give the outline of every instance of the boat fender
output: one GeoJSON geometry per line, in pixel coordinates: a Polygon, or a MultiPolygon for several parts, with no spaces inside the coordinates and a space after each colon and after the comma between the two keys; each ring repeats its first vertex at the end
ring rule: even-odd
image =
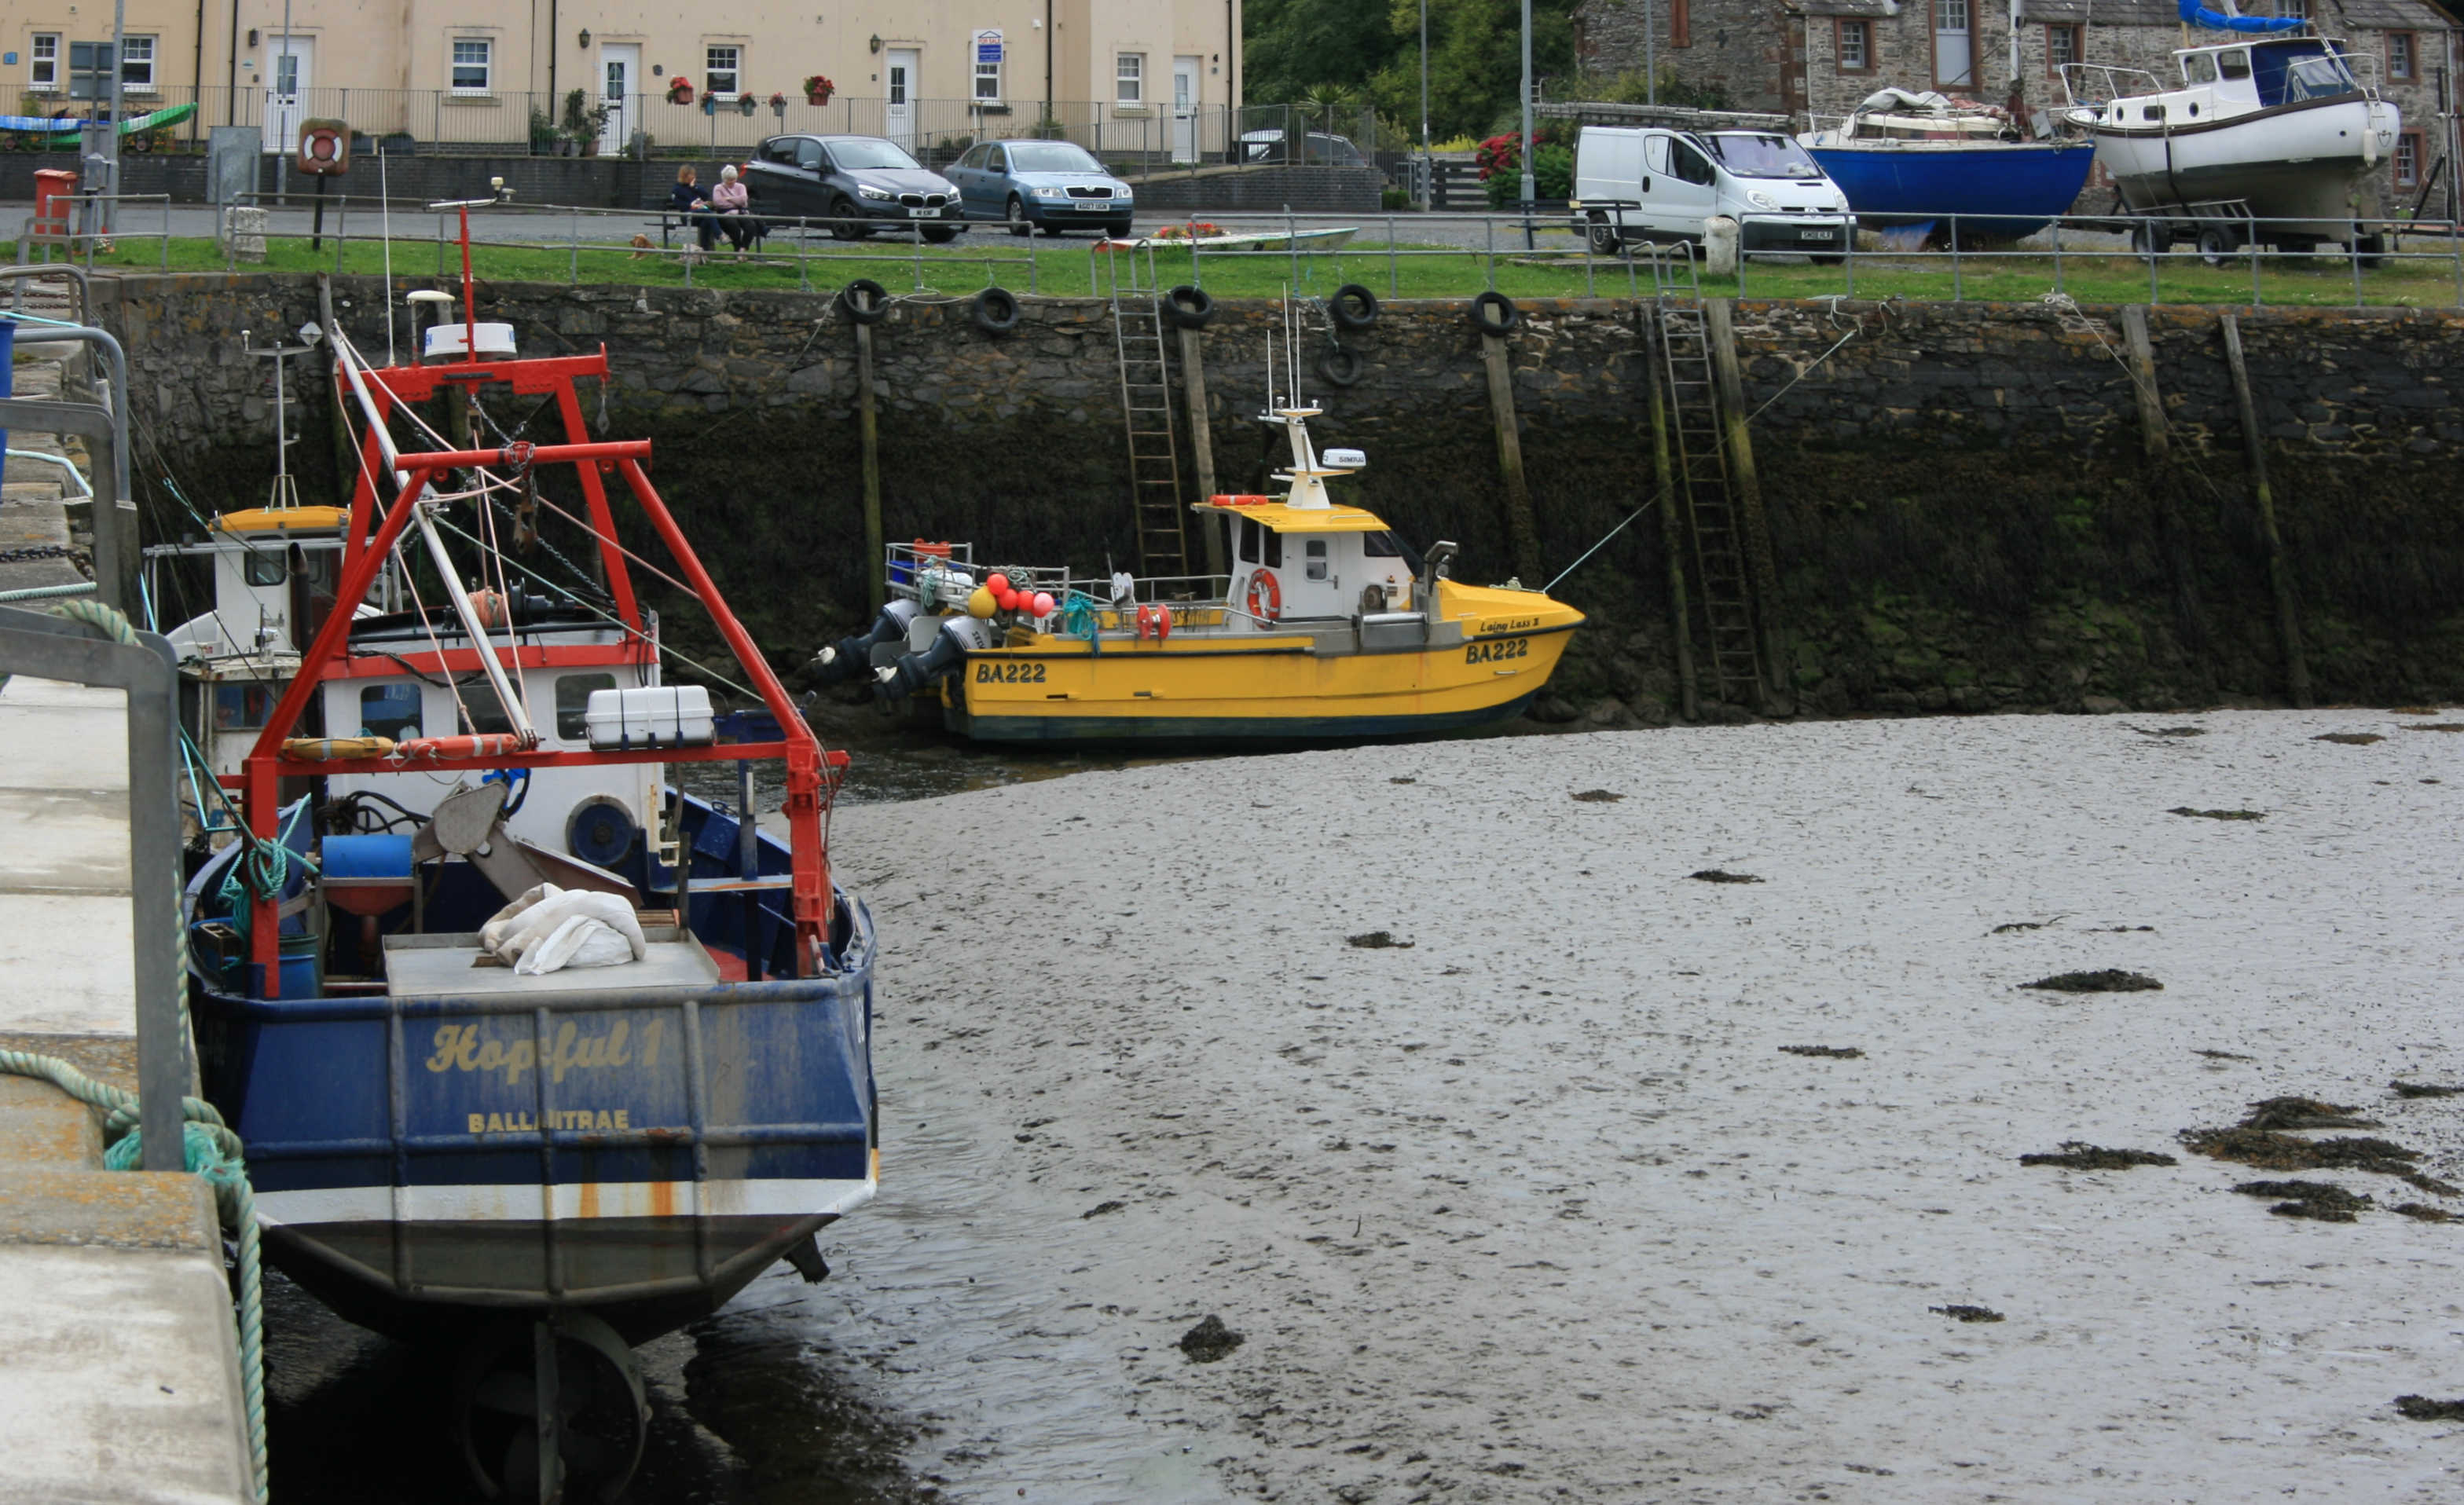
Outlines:
{"type": "Polygon", "coordinates": [[[917,603],[902,598],[889,601],[868,632],[840,640],[836,644],[825,646],[812,662],[813,671],[825,683],[836,683],[854,678],[872,666],[873,650],[880,644],[904,641],[910,624],[920,612],[917,603]]]}
{"type": "Polygon", "coordinates": [[[1331,345],[1320,356],[1316,363],[1316,369],[1325,381],[1336,387],[1347,388],[1356,384],[1361,376],[1361,364],[1357,355],[1337,345],[1331,345]]]}
{"type": "Polygon", "coordinates": [[[523,752],[522,738],[514,732],[407,739],[397,743],[392,756],[399,761],[504,757],[523,752]]]}
{"type": "Polygon", "coordinates": [[[1281,605],[1279,582],[1271,571],[1261,567],[1250,577],[1245,592],[1246,609],[1251,617],[1267,623],[1275,622],[1280,619],[1281,605]]]}
{"type": "Polygon", "coordinates": [[[836,298],[836,305],[845,316],[858,324],[874,325],[886,318],[891,306],[889,294],[883,285],[870,278],[855,278],[842,288],[836,298]]]}
{"type": "Polygon", "coordinates": [[[1328,306],[1330,316],[1336,325],[1344,329],[1356,331],[1368,328],[1375,322],[1379,312],[1379,303],[1374,293],[1363,285],[1353,283],[1341,286],[1330,299],[1328,306]]]}
{"type": "Polygon", "coordinates": [[[1179,329],[1201,330],[1211,322],[1215,313],[1214,301],[1208,294],[1195,285],[1183,284],[1171,289],[1158,305],[1168,322],[1179,329]]]}
{"type": "Polygon", "coordinates": [[[287,738],[280,744],[283,757],[302,761],[322,761],[390,756],[396,746],[393,740],[382,736],[363,735],[338,738],[287,738]]]}
{"type": "Polygon", "coordinates": [[[1520,312],[1513,300],[1492,289],[1478,294],[1470,303],[1469,317],[1482,334],[1501,337],[1512,330],[1519,321],[1520,312]]]}
{"type": "Polygon", "coordinates": [[[2374,167],[2378,162],[2379,154],[2376,131],[2365,128],[2362,139],[2363,154],[2365,166],[2374,167]]]}
{"type": "Polygon", "coordinates": [[[993,285],[977,293],[972,305],[972,318],[977,327],[989,335],[998,336],[1007,334],[1018,325],[1021,311],[1016,296],[1004,289],[993,285]]]}

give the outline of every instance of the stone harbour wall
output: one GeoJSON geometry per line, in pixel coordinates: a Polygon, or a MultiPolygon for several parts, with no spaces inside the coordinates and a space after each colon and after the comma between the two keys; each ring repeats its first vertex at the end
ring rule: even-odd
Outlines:
{"type": "MultiPolygon", "coordinates": [[[[2170,447],[2164,463],[2146,458],[2116,311],[2048,306],[1745,303],[1734,316],[1781,594],[1785,680],[1805,713],[2168,707],[2277,701],[2286,691],[2255,510],[2214,311],[2158,309],[2149,317],[2170,447]]],[[[613,379],[583,399],[596,432],[655,441],[654,478],[760,642],[783,663],[859,622],[866,596],[852,331],[823,294],[501,285],[482,288],[482,316],[514,321],[531,356],[608,348],[613,379]]],[[[2464,349],[2464,319],[2451,313],[2264,311],[2241,315],[2264,442],[2320,698],[2393,703],[2464,696],[2464,522],[2453,501],[2464,429],[2449,373],[2464,349]]],[[[963,296],[902,299],[875,335],[886,534],[973,540],[978,559],[1131,567],[1135,559],[1112,332],[1103,304],[1026,298],[1015,332],[985,334],[963,296]]],[[[1314,372],[1328,336],[1306,328],[1299,360],[1321,443],[1365,447],[1370,469],[1346,488],[1416,541],[1458,540],[1463,579],[1503,579],[1511,560],[1479,337],[1458,302],[1387,304],[1373,328],[1339,337],[1361,365],[1357,384],[1339,388],[1314,372]]],[[[120,278],[99,293],[135,369],[139,469],[151,523],[187,528],[163,477],[200,510],[261,499],[271,460],[273,380],[240,334],[295,329],[317,313],[311,277],[120,278]]],[[[1509,343],[1523,449],[1547,573],[1562,569],[1654,495],[1646,377],[1634,303],[1607,299],[1529,304],[1509,343]]],[[[1661,525],[1655,513],[1629,525],[1558,588],[1594,618],[1536,716],[1583,727],[1667,721],[1677,687],[1661,525]]],[[[1204,340],[1218,488],[1265,491],[1277,449],[1261,425],[1270,338],[1279,373],[1289,360],[1279,308],[1225,303],[1204,340]]],[[[313,498],[336,473],[322,373],[294,373],[295,470],[313,498]]],[[[336,282],[338,316],[363,350],[382,357],[385,323],[375,278],[336,282]]],[[[530,439],[552,437],[528,398],[482,400],[489,419],[530,439]]]]}

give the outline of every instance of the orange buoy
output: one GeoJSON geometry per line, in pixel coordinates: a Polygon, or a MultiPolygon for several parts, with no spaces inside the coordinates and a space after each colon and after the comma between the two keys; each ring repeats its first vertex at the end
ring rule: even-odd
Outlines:
{"type": "Polygon", "coordinates": [[[515,733],[483,734],[408,739],[396,744],[394,756],[404,759],[447,759],[500,757],[513,755],[523,751],[522,739],[515,733]]]}

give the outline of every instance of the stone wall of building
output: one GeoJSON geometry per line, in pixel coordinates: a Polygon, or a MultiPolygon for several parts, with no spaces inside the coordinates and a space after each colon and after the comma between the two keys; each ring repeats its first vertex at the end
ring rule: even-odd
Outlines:
{"type": "MultiPolygon", "coordinates": [[[[2159,309],[2150,316],[2173,461],[2146,461],[2114,310],[1900,303],[1745,303],[1735,315],[1755,448],[1782,586],[1787,678],[1809,711],[2192,706],[2279,697],[2281,661],[2238,423],[2213,311],[2159,309]]],[[[482,316],[514,321],[532,355],[610,350],[613,379],[582,397],[596,434],[653,439],[656,481],[774,661],[789,665],[863,616],[866,590],[852,333],[822,294],[500,285],[483,290],[482,316]]],[[[2455,386],[2464,314],[2265,310],[2241,316],[2260,420],[2321,697],[2408,704],[2464,695],[2464,519],[2452,501],[2464,438],[2455,386]]],[[[1128,567],[1135,559],[1110,316],[1091,301],[1028,299],[1014,334],[985,335],[960,301],[901,301],[875,334],[887,535],[969,539],[981,559],[1128,567]]],[[[1390,303],[1372,329],[1344,337],[1362,367],[1350,388],[1304,375],[1321,443],[1361,446],[1371,466],[1345,488],[1416,541],[1459,540],[1464,579],[1503,578],[1511,557],[1479,338],[1459,302],[1390,303]]],[[[163,478],[202,510],[261,500],[275,434],[270,371],[242,351],[241,331],[295,328],[318,310],[313,278],[122,278],[98,284],[105,318],[127,343],[148,526],[188,528],[163,478]]],[[[1566,566],[1656,493],[1636,307],[1604,300],[1530,305],[1509,342],[1523,449],[1547,569],[1566,566]]],[[[1661,517],[1656,511],[1626,529],[1558,588],[1594,616],[1542,716],[1590,726],[1667,720],[1676,687],[1661,517]]],[[[1279,308],[1225,303],[1204,339],[1218,487],[1266,491],[1279,449],[1261,425],[1268,336],[1283,354],[1279,308]]],[[[294,372],[294,463],[305,500],[331,494],[330,405],[315,372],[294,372]]],[[[336,283],[339,316],[363,350],[385,350],[385,317],[373,278],[336,283]]],[[[530,399],[482,400],[509,431],[533,417],[530,399]]]]}

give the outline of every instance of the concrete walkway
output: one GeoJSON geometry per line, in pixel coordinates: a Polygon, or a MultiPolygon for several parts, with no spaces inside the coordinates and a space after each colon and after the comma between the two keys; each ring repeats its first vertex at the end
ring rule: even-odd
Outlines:
{"type": "MultiPolygon", "coordinates": [[[[244,1501],[252,1498],[231,1296],[210,1195],[193,1175],[105,1171],[96,1115],[47,1082],[0,1075],[0,1501],[244,1501]]],[[[63,1057],[90,1075],[133,1090],[136,1084],[123,694],[17,676],[0,691],[0,1047],[63,1057]]],[[[40,466],[11,461],[0,513],[0,550],[71,541],[65,513],[40,466]]],[[[0,590],[83,578],[67,558],[0,563],[0,590]]],[[[55,387],[55,373],[20,365],[18,388],[55,387]]],[[[11,434],[11,447],[50,447],[43,436],[11,434]]]]}

